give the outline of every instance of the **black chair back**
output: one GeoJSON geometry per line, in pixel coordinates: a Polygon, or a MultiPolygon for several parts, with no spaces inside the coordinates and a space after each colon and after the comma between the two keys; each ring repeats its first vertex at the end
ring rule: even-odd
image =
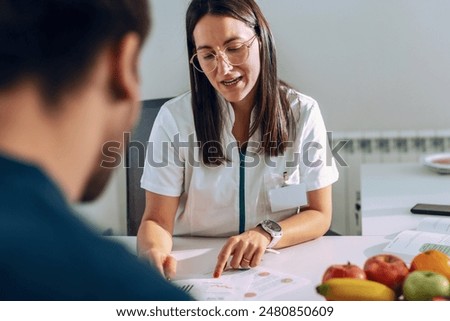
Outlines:
{"type": "Polygon", "coordinates": [[[126,175],[127,195],[127,234],[132,236],[136,235],[142,218],[145,207],[145,192],[140,186],[140,180],[142,175],[145,162],[148,139],[155,119],[161,106],[171,98],[165,98],[161,99],[155,99],[143,101],[141,116],[137,125],[131,135],[130,140],[125,153],[126,175]]]}

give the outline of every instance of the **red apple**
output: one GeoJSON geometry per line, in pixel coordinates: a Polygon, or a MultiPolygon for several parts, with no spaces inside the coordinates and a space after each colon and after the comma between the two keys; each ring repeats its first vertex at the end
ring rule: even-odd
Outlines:
{"type": "Polygon", "coordinates": [[[332,278],[347,278],[366,279],[366,275],[364,271],[358,266],[350,263],[349,261],[347,264],[338,264],[329,266],[322,277],[322,282],[324,282],[332,278]]]}
{"type": "Polygon", "coordinates": [[[405,262],[400,258],[394,255],[388,254],[380,254],[371,257],[367,259],[364,265],[364,270],[366,274],[368,279],[374,281],[381,283],[389,287],[395,291],[399,295],[401,294],[402,286],[405,279],[409,272],[409,270],[405,262]]]}

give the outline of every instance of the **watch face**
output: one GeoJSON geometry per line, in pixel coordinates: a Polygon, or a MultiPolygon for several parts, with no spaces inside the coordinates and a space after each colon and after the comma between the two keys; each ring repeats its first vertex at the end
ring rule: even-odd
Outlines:
{"type": "Polygon", "coordinates": [[[277,223],[273,221],[269,220],[265,220],[267,221],[264,221],[264,225],[269,228],[269,229],[274,231],[277,232],[281,232],[281,226],[277,223]]]}

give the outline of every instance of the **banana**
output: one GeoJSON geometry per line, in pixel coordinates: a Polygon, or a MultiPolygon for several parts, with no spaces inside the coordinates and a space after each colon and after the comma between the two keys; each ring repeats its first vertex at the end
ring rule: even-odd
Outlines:
{"type": "Polygon", "coordinates": [[[391,301],[396,299],[395,294],[393,290],[383,284],[374,281],[350,278],[332,278],[321,284],[316,287],[317,293],[324,296],[327,300],[340,301],[391,301]]]}

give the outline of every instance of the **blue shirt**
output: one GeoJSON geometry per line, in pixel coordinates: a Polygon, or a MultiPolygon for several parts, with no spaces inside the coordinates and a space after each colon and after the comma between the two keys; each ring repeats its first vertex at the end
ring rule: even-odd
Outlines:
{"type": "Polygon", "coordinates": [[[75,217],[70,206],[59,188],[37,167],[0,156],[0,300],[160,300],[187,300],[191,298],[166,281],[161,275],[148,264],[140,261],[122,246],[102,238],[75,217]]]}

